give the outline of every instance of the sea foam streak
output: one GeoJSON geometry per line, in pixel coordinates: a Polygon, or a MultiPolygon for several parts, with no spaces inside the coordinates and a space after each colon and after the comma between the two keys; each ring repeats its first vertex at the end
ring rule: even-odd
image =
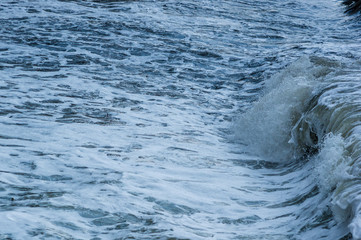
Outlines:
{"type": "Polygon", "coordinates": [[[244,143],[248,145],[261,156],[272,161],[294,161],[300,159],[314,161],[314,176],[318,183],[320,193],[329,199],[328,207],[332,209],[333,217],[340,223],[347,223],[354,239],[361,239],[361,181],[360,177],[361,155],[361,84],[359,80],[360,72],[355,69],[360,67],[358,62],[350,66],[329,59],[312,57],[303,57],[269,80],[269,84],[265,88],[265,94],[256,102],[252,108],[241,116],[237,121],[236,136],[244,143]]]}

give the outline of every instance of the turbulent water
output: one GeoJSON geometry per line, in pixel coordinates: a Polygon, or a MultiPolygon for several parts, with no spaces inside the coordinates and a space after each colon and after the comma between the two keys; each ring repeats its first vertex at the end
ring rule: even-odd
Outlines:
{"type": "Polygon", "coordinates": [[[345,7],[337,0],[303,0],[247,1],[239,0],[203,1],[147,0],[142,1],[90,0],[1,0],[0,8],[0,239],[268,239],[323,239],[332,240],[361,239],[361,18],[357,15],[349,16],[344,13],[345,7]]]}

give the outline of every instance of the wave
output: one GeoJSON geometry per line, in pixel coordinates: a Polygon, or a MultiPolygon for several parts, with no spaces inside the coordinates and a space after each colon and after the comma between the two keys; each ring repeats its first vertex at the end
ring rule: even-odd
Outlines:
{"type": "Polygon", "coordinates": [[[312,170],[318,185],[319,192],[329,199],[328,207],[332,210],[333,217],[340,224],[347,224],[348,228],[354,239],[361,239],[361,99],[360,62],[349,64],[339,61],[314,56],[301,58],[270,79],[266,84],[262,95],[249,110],[242,114],[235,122],[235,138],[247,145],[250,150],[265,159],[276,162],[305,161],[311,161],[315,164],[312,170]]]}
{"type": "Polygon", "coordinates": [[[295,145],[291,135],[291,130],[300,118],[307,107],[310,97],[314,95],[323,79],[338,66],[338,63],[333,61],[314,57],[312,60],[308,57],[302,57],[266,82],[262,95],[258,101],[235,121],[235,138],[240,139],[243,143],[247,144],[250,150],[267,159],[273,161],[285,161],[297,155],[295,145]]]}
{"type": "Polygon", "coordinates": [[[292,130],[293,138],[297,144],[303,148],[309,148],[320,149],[316,157],[319,161],[316,169],[319,173],[320,188],[331,192],[331,206],[336,219],[340,221],[350,221],[349,228],[354,239],[361,239],[361,173],[360,169],[361,163],[361,85],[359,77],[361,72],[358,71],[359,64],[357,63],[350,67],[343,68],[336,75],[331,77],[320,93],[313,97],[308,107],[292,130]]]}

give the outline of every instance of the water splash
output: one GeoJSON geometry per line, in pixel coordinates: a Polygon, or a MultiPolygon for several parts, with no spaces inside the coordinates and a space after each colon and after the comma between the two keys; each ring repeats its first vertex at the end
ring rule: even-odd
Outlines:
{"type": "Polygon", "coordinates": [[[312,95],[322,83],[324,77],[332,71],[335,66],[333,62],[327,59],[315,58],[311,59],[306,56],[301,58],[271,78],[267,83],[265,87],[263,96],[247,111],[236,120],[235,127],[235,138],[248,145],[250,149],[265,158],[274,161],[286,161],[292,158],[297,154],[299,147],[294,144],[294,140],[291,135],[291,130],[306,109],[312,95]]]}

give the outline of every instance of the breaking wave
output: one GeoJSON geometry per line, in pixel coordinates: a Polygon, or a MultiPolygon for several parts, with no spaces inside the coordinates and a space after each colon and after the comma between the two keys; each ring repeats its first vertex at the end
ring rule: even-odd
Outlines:
{"type": "Polygon", "coordinates": [[[361,239],[361,120],[361,88],[359,62],[348,64],[340,61],[312,56],[301,58],[270,79],[264,88],[264,93],[254,105],[237,119],[235,126],[235,137],[261,157],[275,162],[288,163],[294,161],[313,162],[312,173],[317,183],[319,193],[330,202],[326,206],[331,209],[333,217],[338,224],[346,224],[354,239],[361,239]]]}

